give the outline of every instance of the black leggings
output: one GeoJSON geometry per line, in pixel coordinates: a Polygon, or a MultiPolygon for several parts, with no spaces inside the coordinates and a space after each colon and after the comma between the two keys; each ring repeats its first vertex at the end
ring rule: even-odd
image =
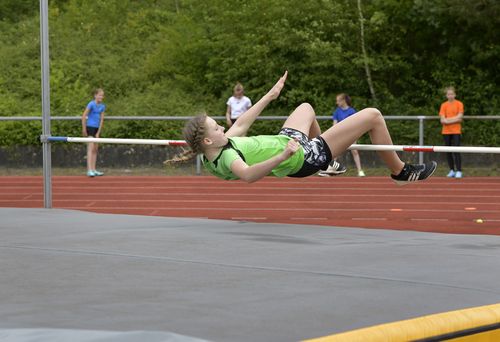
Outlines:
{"type": "MultiPolygon", "coordinates": [[[[461,157],[460,153],[446,153],[449,166],[450,170],[461,171],[461,157]]],[[[445,134],[447,135],[443,135],[444,139],[444,142],[446,146],[460,146],[460,142],[461,136],[460,134],[445,134]]]]}

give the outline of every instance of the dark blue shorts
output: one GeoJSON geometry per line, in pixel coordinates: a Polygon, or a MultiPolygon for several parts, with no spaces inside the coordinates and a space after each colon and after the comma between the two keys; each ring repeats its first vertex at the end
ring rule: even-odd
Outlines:
{"type": "Polygon", "coordinates": [[[96,137],[96,135],[99,129],[98,127],[92,127],[88,126],[86,127],[87,133],[87,135],[90,137],[96,137]]]}
{"type": "Polygon", "coordinates": [[[321,136],[311,139],[306,135],[304,133],[292,128],[281,128],[283,129],[278,133],[296,139],[303,148],[304,152],[304,162],[300,170],[292,175],[287,175],[290,177],[306,177],[316,173],[320,170],[326,170],[332,158],[331,152],[329,147],[325,140],[321,136]]]}

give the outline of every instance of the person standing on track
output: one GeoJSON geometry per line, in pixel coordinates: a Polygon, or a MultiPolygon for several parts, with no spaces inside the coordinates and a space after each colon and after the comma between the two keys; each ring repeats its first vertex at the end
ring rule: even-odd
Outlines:
{"type": "MultiPolygon", "coordinates": [[[[440,111],[439,110],[440,121],[442,125],[442,134],[444,138],[444,142],[446,146],[461,146],[461,137],[462,129],[461,124],[464,114],[464,108],[463,103],[456,99],[456,93],[454,87],[447,87],[445,90],[447,101],[441,104],[440,111]]],[[[446,177],[455,178],[461,178],[463,177],[461,165],[461,157],[460,153],[446,153],[448,163],[450,170],[446,177]]]]}
{"type": "MultiPolygon", "coordinates": [[[[326,170],[331,160],[346,151],[349,146],[361,136],[368,132],[373,144],[392,145],[392,141],[381,112],[374,108],[365,108],[322,133],[312,106],[307,103],[300,104],[289,116],[278,134],[245,137],[247,131],[265,107],[272,101],[278,97],[285,83],[288,73],[285,72],[272,89],[247,111],[227,131],[212,118],[204,114],[198,115],[187,122],[184,131],[184,137],[191,149],[169,161],[172,162],[188,160],[201,153],[204,167],[212,174],[222,179],[229,180],[240,179],[249,183],[254,182],[268,175],[296,177],[306,177],[314,174],[320,170],[326,170]]],[[[379,151],[379,155],[391,172],[392,179],[399,185],[426,179],[432,175],[438,165],[434,161],[417,165],[403,163],[395,151],[379,151]]]]}
{"type": "MultiPolygon", "coordinates": [[[[82,135],[85,137],[92,137],[99,138],[102,130],[106,106],[103,102],[104,98],[104,93],[103,89],[99,88],[93,92],[94,99],[87,104],[82,116],[82,135]]],[[[87,177],[104,176],[104,173],[96,170],[96,165],[98,150],[98,143],[87,143],[87,177]]]]}
{"type": "Polygon", "coordinates": [[[229,129],[236,121],[238,117],[249,109],[252,105],[251,101],[248,97],[244,96],[244,88],[242,84],[238,82],[233,89],[233,95],[228,99],[227,103],[226,118],[226,122],[229,129]]]}
{"type": "MultiPolygon", "coordinates": [[[[336,95],[336,101],[337,107],[333,114],[333,125],[338,123],[357,112],[352,106],[352,104],[350,96],[344,93],[336,95]]],[[[327,170],[319,172],[318,176],[326,177],[341,174],[347,171],[346,167],[339,162],[334,158],[327,170]]],[[[356,166],[359,177],[364,177],[365,174],[361,167],[361,163],[359,153],[357,150],[351,150],[352,155],[356,166]]]]}

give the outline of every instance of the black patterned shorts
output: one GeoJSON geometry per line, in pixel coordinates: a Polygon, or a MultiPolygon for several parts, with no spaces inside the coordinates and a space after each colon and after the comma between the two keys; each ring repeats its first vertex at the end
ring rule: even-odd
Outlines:
{"type": "Polygon", "coordinates": [[[307,177],[321,170],[326,170],[332,158],[331,152],[329,147],[325,140],[321,136],[311,139],[303,133],[295,129],[289,128],[282,128],[279,134],[287,136],[296,139],[303,148],[304,152],[304,162],[300,170],[294,174],[287,176],[292,177],[307,177]]]}

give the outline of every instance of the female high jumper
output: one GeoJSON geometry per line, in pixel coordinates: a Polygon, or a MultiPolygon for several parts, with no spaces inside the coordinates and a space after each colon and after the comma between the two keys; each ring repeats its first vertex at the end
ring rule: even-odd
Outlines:
{"type": "MultiPolygon", "coordinates": [[[[280,177],[307,177],[327,168],[331,160],[344,152],[352,144],[367,131],[373,144],[392,145],[392,141],[381,112],[374,108],[365,108],[322,133],[312,106],[306,102],[300,105],[289,115],[278,135],[265,135],[245,137],[248,130],[258,116],[269,103],[278,97],[288,76],[286,71],[271,90],[252,107],[238,118],[227,132],[212,118],[203,113],[187,122],[184,131],[184,137],[191,150],[171,161],[188,160],[198,154],[203,154],[203,165],[213,175],[226,180],[241,180],[250,183],[269,175],[280,177]]],[[[378,151],[379,155],[391,172],[391,177],[397,184],[402,185],[412,182],[424,180],[431,176],[437,167],[437,163],[433,161],[423,164],[407,164],[402,162],[395,151],[378,151]]]]}

